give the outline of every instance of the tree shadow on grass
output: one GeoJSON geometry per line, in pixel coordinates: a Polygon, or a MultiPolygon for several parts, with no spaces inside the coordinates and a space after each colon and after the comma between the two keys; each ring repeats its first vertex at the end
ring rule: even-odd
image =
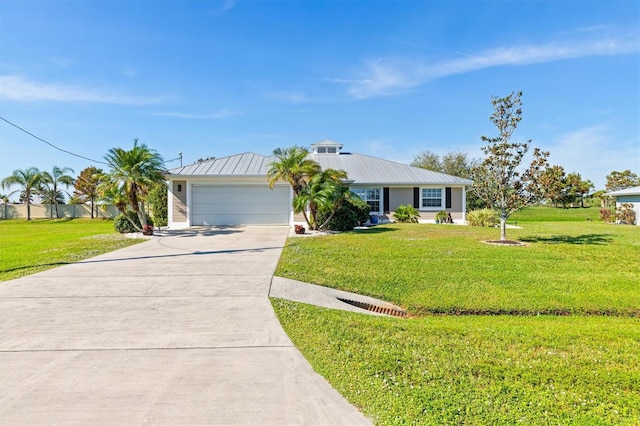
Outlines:
{"type": "Polygon", "coordinates": [[[587,245],[606,245],[614,240],[611,234],[585,234],[583,235],[574,236],[562,235],[555,235],[547,237],[527,237],[521,238],[518,240],[525,242],[534,243],[557,244],[587,245]]]}

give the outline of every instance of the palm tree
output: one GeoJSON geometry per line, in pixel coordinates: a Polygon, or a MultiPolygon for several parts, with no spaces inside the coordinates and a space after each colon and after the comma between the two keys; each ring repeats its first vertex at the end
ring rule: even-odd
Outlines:
{"type": "Polygon", "coordinates": [[[51,174],[46,171],[42,171],[42,176],[41,183],[47,186],[48,190],[42,191],[46,194],[48,194],[49,202],[55,205],[55,210],[56,218],[59,218],[58,205],[60,201],[64,201],[64,197],[59,187],[61,184],[68,188],[70,186],[75,182],[73,177],[65,173],[69,172],[74,173],[74,172],[71,168],[54,166],[51,174]]]}
{"type": "Polygon", "coordinates": [[[32,195],[38,192],[42,178],[41,172],[36,167],[31,167],[24,170],[14,170],[12,175],[4,178],[1,183],[2,188],[6,189],[13,185],[19,185],[20,189],[15,190],[9,194],[10,195],[19,191],[27,207],[27,220],[31,220],[30,210],[32,195]]]}
{"type": "Polygon", "coordinates": [[[120,188],[112,185],[110,186],[104,186],[100,188],[101,190],[100,195],[103,200],[110,204],[114,205],[121,214],[126,215],[127,205],[128,198],[120,188]]]}
{"type": "Polygon", "coordinates": [[[309,212],[309,217],[307,222],[311,229],[318,229],[323,224],[319,224],[317,220],[319,211],[334,213],[338,206],[345,198],[348,191],[346,191],[343,182],[347,177],[347,173],[342,170],[327,169],[311,176],[308,182],[301,190],[299,195],[294,198],[294,211],[297,213],[305,211],[308,206],[309,212]]]}
{"type": "Polygon", "coordinates": [[[292,187],[294,196],[299,195],[301,190],[306,184],[307,180],[312,176],[320,171],[320,165],[315,161],[306,158],[309,152],[305,147],[294,146],[289,148],[277,148],[272,152],[277,159],[269,163],[267,173],[269,180],[270,187],[273,188],[274,184],[280,180],[288,182],[292,187]]]}
{"type": "MultiPolygon", "coordinates": [[[[278,148],[272,152],[276,158],[268,164],[267,172],[270,188],[274,186],[277,181],[286,181],[291,185],[293,192],[294,200],[298,198],[301,192],[311,177],[320,172],[320,165],[316,162],[307,158],[309,152],[306,148],[297,146],[286,148],[278,148]]],[[[309,220],[304,209],[300,210],[309,225],[309,220]]]]}
{"type": "Polygon", "coordinates": [[[137,215],[143,228],[147,225],[147,218],[144,209],[144,197],[148,190],[156,183],[164,182],[163,169],[163,158],[158,152],[149,148],[144,144],[138,144],[138,140],[134,138],[134,144],[132,150],[125,150],[121,148],[111,148],[104,158],[112,169],[106,176],[106,181],[102,186],[104,190],[109,187],[120,190],[126,196],[128,205],[137,215]]]}

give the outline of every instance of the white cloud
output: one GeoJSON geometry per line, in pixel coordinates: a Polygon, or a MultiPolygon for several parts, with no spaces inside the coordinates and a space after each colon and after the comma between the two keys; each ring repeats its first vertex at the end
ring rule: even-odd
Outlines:
{"type": "Polygon", "coordinates": [[[58,102],[80,102],[101,103],[125,105],[146,105],[158,103],[166,99],[162,97],[148,97],[134,96],[115,92],[110,90],[97,88],[89,88],[73,85],[66,85],[45,83],[41,83],[29,80],[19,75],[0,75],[0,99],[23,102],[53,101],[58,102]]]}
{"type": "Polygon", "coordinates": [[[531,45],[504,47],[487,50],[461,58],[432,63],[422,60],[416,60],[389,58],[366,62],[360,79],[332,80],[347,85],[349,94],[357,98],[365,98],[397,94],[422,85],[432,80],[497,66],[518,66],[591,56],[598,56],[637,53],[640,49],[636,35],[626,38],[609,38],[586,42],[557,42],[540,45],[531,45]]]}
{"type": "Polygon", "coordinates": [[[621,171],[627,169],[640,170],[640,141],[615,140],[609,124],[599,124],[575,130],[559,137],[542,148],[551,152],[550,163],[563,166],[566,173],[577,172],[581,174],[583,178],[591,180],[595,185],[597,189],[603,189],[606,181],[606,175],[615,170],[621,171]]]}
{"type": "Polygon", "coordinates": [[[190,119],[219,119],[242,114],[239,112],[225,109],[220,111],[205,113],[193,113],[171,112],[154,112],[148,113],[151,115],[171,117],[177,118],[190,119]]]}

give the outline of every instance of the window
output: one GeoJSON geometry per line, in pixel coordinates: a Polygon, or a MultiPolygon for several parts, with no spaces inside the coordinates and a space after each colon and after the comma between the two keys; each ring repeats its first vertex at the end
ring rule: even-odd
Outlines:
{"type": "Polygon", "coordinates": [[[359,188],[355,187],[349,189],[356,194],[369,205],[372,213],[380,212],[380,206],[381,192],[380,188],[359,188]]]}
{"type": "Polygon", "coordinates": [[[318,147],[317,149],[317,153],[322,154],[327,153],[332,154],[336,154],[337,152],[337,148],[335,147],[318,147]]]}
{"type": "Polygon", "coordinates": [[[438,209],[442,208],[443,204],[442,197],[442,188],[422,188],[421,193],[421,208],[428,209],[438,209]]]}

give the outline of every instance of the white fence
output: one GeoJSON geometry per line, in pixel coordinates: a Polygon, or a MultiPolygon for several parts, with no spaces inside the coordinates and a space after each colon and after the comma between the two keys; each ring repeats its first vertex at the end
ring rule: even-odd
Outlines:
{"type": "MultiPolygon", "coordinates": [[[[66,204],[64,205],[58,205],[58,218],[91,218],[91,206],[82,204],[66,204]]],[[[16,204],[4,203],[0,205],[0,219],[8,219],[27,218],[27,206],[24,204],[16,204]]],[[[32,219],[39,218],[56,218],[56,210],[55,205],[45,204],[32,204],[30,210],[32,219]]],[[[114,218],[120,213],[114,205],[101,205],[94,207],[94,217],[103,218],[114,218]]]]}

